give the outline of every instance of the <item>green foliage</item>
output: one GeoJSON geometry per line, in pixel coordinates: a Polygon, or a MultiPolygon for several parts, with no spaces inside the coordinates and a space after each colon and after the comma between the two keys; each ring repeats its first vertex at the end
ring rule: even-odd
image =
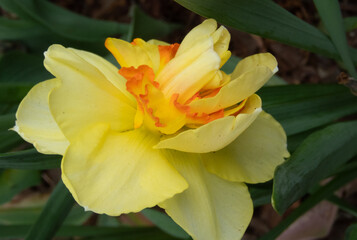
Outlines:
{"type": "Polygon", "coordinates": [[[308,192],[311,187],[317,184],[323,179],[334,173],[337,168],[341,166],[357,154],[356,142],[357,140],[357,121],[346,122],[334,124],[323,129],[315,132],[307,137],[299,146],[292,155],[290,159],[276,169],[274,181],[273,204],[276,210],[281,214],[294,202],[308,192]]]}

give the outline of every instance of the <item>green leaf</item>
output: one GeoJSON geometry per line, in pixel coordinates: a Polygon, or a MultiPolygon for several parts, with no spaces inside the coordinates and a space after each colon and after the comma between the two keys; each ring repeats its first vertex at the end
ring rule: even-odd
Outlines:
{"type": "MultiPolygon", "coordinates": [[[[87,239],[95,239],[102,240],[110,238],[124,240],[135,240],[139,239],[152,240],[156,240],[163,239],[172,240],[176,239],[169,236],[156,228],[142,227],[107,227],[85,226],[62,226],[56,234],[56,236],[61,237],[92,237],[87,239]]],[[[31,226],[29,225],[12,225],[8,226],[4,225],[0,225],[0,238],[23,238],[29,230],[31,226]]]]}
{"type": "Polygon", "coordinates": [[[24,83],[30,83],[34,84],[47,79],[53,78],[50,73],[46,71],[43,65],[43,55],[27,54],[20,52],[9,52],[3,56],[0,60],[0,83],[18,83],[16,82],[24,83]]]}
{"type": "Polygon", "coordinates": [[[356,29],[357,29],[357,17],[347,17],[343,19],[344,23],[345,31],[348,32],[352,31],[356,29]]]}
{"type": "Polygon", "coordinates": [[[24,98],[31,88],[32,88],[33,84],[29,83],[11,82],[0,82],[0,102],[3,103],[18,103],[24,98]]]}
{"type": "Polygon", "coordinates": [[[3,40],[19,40],[29,38],[37,37],[42,35],[46,33],[46,29],[30,21],[16,19],[18,20],[13,20],[2,17],[0,19],[0,39],[3,40]]]}
{"type": "MultiPolygon", "coordinates": [[[[219,1],[213,0],[175,0],[180,4],[192,11],[202,16],[215,19],[222,24],[236,28],[243,31],[271,39],[329,57],[338,59],[339,55],[334,46],[326,35],[313,26],[305,22],[292,14],[272,1],[268,0],[223,0],[219,1]]],[[[357,50],[353,49],[353,57],[354,63],[357,63],[357,50]]]]}
{"type": "Polygon", "coordinates": [[[248,187],[251,197],[252,198],[254,207],[257,207],[263,205],[268,204],[271,202],[272,188],[272,183],[270,180],[269,182],[260,184],[249,184],[248,187]]]}
{"type": "Polygon", "coordinates": [[[263,104],[263,109],[274,116],[282,125],[286,131],[287,135],[291,135],[303,132],[332,122],[340,118],[357,112],[357,99],[346,87],[338,85],[288,85],[284,86],[280,86],[264,87],[256,93],[262,98],[263,104]]]}
{"type": "Polygon", "coordinates": [[[353,240],[357,239],[357,225],[356,223],[351,225],[350,225],[346,231],[345,238],[345,240],[353,240]]]}
{"type": "MultiPolygon", "coordinates": [[[[41,213],[43,206],[39,206],[25,207],[20,206],[18,207],[14,207],[0,208],[0,224],[7,225],[16,225],[16,224],[20,225],[33,224],[37,220],[41,213]]],[[[75,205],[65,220],[63,224],[72,225],[79,225],[84,223],[92,214],[92,213],[88,211],[84,211],[82,207],[75,205]]]]}
{"type": "Polygon", "coordinates": [[[356,141],[357,143],[357,121],[351,121],[334,124],[323,129],[315,132],[305,139],[302,143],[287,161],[281,165],[277,167],[274,178],[273,195],[272,199],[274,208],[281,214],[294,202],[300,198],[309,191],[310,187],[315,185],[321,180],[333,173],[336,169],[357,154],[356,141]]]}
{"type": "Polygon", "coordinates": [[[258,240],[270,240],[275,239],[297,219],[321,201],[326,198],[330,196],[337,190],[352,180],[357,177],[357,172],[355,168],[347,172],[338,176],[324,186],[319,188],[317,191],[300,204],[300,206],[296,209],[282,221],[274,228],[269,232],[258,240]]]}
{"type": "Polygon", "coordinates": [[[189,235],[179,226],[167,215],[158,211],[151,209],[145,209],[140,212],[159,228],[163,231],[173,236],[181,239],[185,239],[189,238],[189,235]]]}
{"type": "Polygon", "coordinates": [[[65,186],[61,180],[57,185],[36,222],[31,228],[26,236],[25,240],[46,240],[50,239],[55,236],[56,232],[60,227],[70,211],[74,203],[74,199],[65,186]]]}
{"type": "Polygon", "coordinates": [[[314,0],[314,3],[324,24],[324,26],[327,30],[331,38],[334,45],[337,49],[346,68],[351,76],[357,79],[357,73],[354,65],[351,58],[344,29],[343,21],[338,1],[336,0],[314,0]]]}
{"type": "Polygon", "coordinates": [[[9,11],[16,13],[21,18],[30,19],[34,22],[63,37],[85,42],[92,42],[103,41],[106,37],[124,33],[128,30],[128,26],[125,24],[121,24],[114,22],[91,19],[80,15],[57,6],[45,0],[0,0],[0,6],[9,11]]]}
{"type": "MultiPolygon", "coordinates": [[[[28,29],[24,32],[22,41],[33,51],[42,52],[46,50],[49,45],[56,43],[72,47],[91,51],[103,55],[109,52],[104,48],[104,42],[106,37],[127,33],[129,26],[126,24],[122,24],[114,22],[91,19],[77,14],[55,5],[46,0],[0,0],[0,6],[6,10],[15,13],[20,17],[20,21],[26,21],[35,34],[25,35],[31,31],[28,29]]],[[[11,34],[11,25],[7,20],[3,28],[7,31],[10,31],[10,35],[17,39],[21,36],[21,29],[25,28],[24,23],[18,22],[11,24],[16,26],[11,34]]]]}
{"type": "Polygon", "coordinates": [[[0,154],[0,168],[4,168],[27,169],[39,169],[37,170],[46,169],[59,168],[61,162],[62,156],[56,155],[46,155],[38,153],[35,149],[26,150],[15,152],[0,154]]]}
{"type": "Polygon", "coordinates": [[[10,200],[17,194],[23,190],[27,188],[32,186],[37,185],[40,183],[40,175],[38,171],[26,170],[21,170],[9,169],[1,172],[0,173],[0,204],[6,203],[10,200]]]}
{"type": "Polygon", "coordinates": [[[357,208],[354,206],[348,203],[342,199],[334,195],[330,196],[327,200],[336,205],[342,210],[350,214],[355,217],[357,217],[357,208]]]}
{"type": "Polygon", "coordinates": [[[155,19],[143,12],[140,8],[135,5],[133,5],[131,9],[131,22],[130,27],[127,38],[128,41],[132,41],[135,38],[141,38],[145,40],[156,39],[160,39],[168,35],[173,31],[181,27],[181,25],[172,23],[168,23],[161,20],[155,19]]]}
{"type": "Polygon", "coordinates": [[[23,141],[21,137],[19,137],[19,135],[12,131],[9,131],[9,128],[13,127],[15,123],[15,114],[7,114],[5,115],[0,115],[0,152],[4,152],[9,150],[23,141]]]}

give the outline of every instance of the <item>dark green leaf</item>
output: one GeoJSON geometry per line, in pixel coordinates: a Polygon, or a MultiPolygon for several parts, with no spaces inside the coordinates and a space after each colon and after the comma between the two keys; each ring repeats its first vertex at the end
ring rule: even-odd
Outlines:
{"type": "Polygon", "coordinates": [[[351,225],[350,225],[346,231],[345,238],[345,240],[353,240],[357,239],[357,225],[356,223],[351,225]]]}
{"type": "Polygon", "coordinates": [[[345,19],[344,17],[344,21],[345,31],[348,32],[352,31],[356,29],[357,29],[357,17],[346,17],[345,19]]]}
{"type": "Polygon", "coordinates": [[[48,79],[53,77],[45,69],[43,65],[43,55],[27,54],[20,52],[11,52],[4,55],[0,60],[0,82],[5,83],[14,83],[18,82],[25,83],[30,83],[34,84],[41,81],[48,79]]]}
{"type": "Polygon", "coordinates": [[[249,184],[248,187],[251,197],[252,198],[254,207],[257,207],[265,204],[269,204],[271,202],[272,188],[272,183],[271,181],[266,183],[260,184],[249,184]]]}
{"type": "Polygon", "coordinates": [[[338,176],[324,186],[318,189],[315,193],[310,196],[296,209],[282,221],[274,228],[269,232],[258,240],[270,240],[275,239],[297,219],[321,201],[326,198],[330,196],[338,189],[352,180],[357,177],[357,172],[355,168],[347,172],[338,176]]]}
{"type": "Polygon", "coordinates": [[[60,166],[62,156],[56,155],[46,155],[38,153],[35,149],[27,150],[9,153],[0,154],[0,168],[4,168],[27,169],[44,169],[59,168],[60,166]]]}
{"type": "Polygon", "coordinates": [[[23,141],[19,135],[14,132],[9,130],[9,128],[13,127],[15,123],[15,114],[7,114],[5,115],[0,115],[0,152],[4,152],[9,150],[23,141]]]}
{"type": "Polygon", "coordinates": [[[357,98],[349,92],[347,88],[337,85],[288,85],[284,86],[279,86],[265,87],[258,91],[258,95],[263,99],[263,109],[274,116],[283,126],[288,135],[291,135],[306,131],[332,122],[340,118],[357,112],[357,98]]]}
{"type": "Polygon", "coordinates": [[[291,204],[307,193],[310,187],[318,183],[319,181],[333,173],[336,169],[357,154],[356,141],[357,143],[357,121],[351,121],[334,124],[323,129],[315,132],[305,139],[303,142],[292,155],[291,158],[281,165],[277,167],[274,178],[273,195],[273,204],[275,208],[279,213],[283,213],[291,204]]]}
{"type": "Polygon", "coordinates": [[[0,6],[17,14],[22,18],[26,19],[30,19],[34,22],[63,37],[86,42],[95,42],[104,40],[106,37],[127,32],[129,26],[113,22],[91,19],[77,14],[55,5],[45,0],[0,0],[0,6]]]}
{"type": "MultiPolygon", "coordinates": [[[[40,207],[37,199],[36,200],[36,207],[14,207],[0,208],[0,224],[6,225],[23,224],[33,224],[40,215],[43,208],[42,203],[40,207]]],[[[76,205],[71,211],[68,216],[64,222],[64,224],[71,225],[79,225],[84,223],[92,214],[92,213],[88,211],[84,211],[82,207],[76,205]]]]}
{"type": "Polygon", "coordinates": [[[351,58],[344,29],[343,21],[338,1],[336,0],[314,0],[315,5],[318,11],[322,21],[330,36],[334,45],[339,53],[344,64],[351,76],[357,79],[357,73],[354,65],[351,58]]]}
{"type": "Polygon", "coordinates": [[[31,228],[25,239],[28,240],[46,240],[50,239],[55,236],[56,232],[60,227],[70,211],[74,204],[74,200],[72,196],[64,185],[61,180],[57,185],[36,222],[31,228]]]}
{"type": "Polygon", "coordinates": [[[21,191],[31,186],[38,185],[40,182],[40,175],[38,171],[28,170],[22,170],[9,169],[2,171],[0,174],[0,204],[2,204],[9,201],[10,200],[17,194],[21,191]]]}
{"type": "MultiPolygon", "coordinates": [[[[190,10],[208,18],[213,18],[222,24],[236,28],[240,30],[267,38],[273,39],[283,43],[305,49],[312,52],[317,53],[334,58],[339,58],[339,54],[329,39],[321,31],[309,24],[303,21],[272,1],[268,0],[223,0],[219,1],[213,0],[176,0],[177,2],[190,10]]],[[[356,64],[357,61],[357,51],[353,48],[353,59],[356,64]]]]}
{"type": "MultiPolygon", "coordinates": [[[[165,234],[156,228],[132,227],[106,227],[84,226],[62,226],[56,234],[56,236],[63,237],[71,237],[75,236],[82,237],[98,237],[98,239],[103,239],[107,236],[122,240],[153,239],[158,240],[155,238],[149,238],[153,236],[169,239],[167,234],[165,234]]],[[[0,238],[23,238],[29,230],[31,226],[29,225],[12,225],[8,226],[4,225],[0,225],[0,238]]]]}
{"type": "Polygon", "coordinates": [[[173,236],[181,239],[185,239],[189,238],[189,235],[179,226],[168,216],[164,213],[151,209],[144,209],[141,213],[157,226],[159,228],[165,232],[173,236]]]}
{"type": "Polygon", "coordinates": [[[328,199],[330,202],[336,205],[342,210],[350,214],[355,217],[357,217],[357,208],[354,206],[348,203],[342,199],[334,195],[333,195],[328,198],[328,199]]]}
{"type": "Polygon", "coordinates": [[[33,84],[29,83],[11,82],[0,82],[0,102],[3,103],[18,103],[24,98],[31,88],[32,88],[33,84]]]}
{"type": "Polygon", "coordinates": [[[0,17],[0,39],[3,40],[19,40],[29,38],[37,37],[42,35],[46,33],[46,29],[30,21],[22,20],[13,20],[2,17],[1,19],[0,17]]]}
{"type": "Polygon", "coordinates": [[[130,28],[127,38],[128,41],[132,41],[135,38],[139,37],[145,40],[156,39],[160,39],[168,35],[173,31],[179,28],[180,25],[172,23],[168,23],[151,17],[144,13],[140,8],[133,4],[131,11],[131,18],[132,16],[130,28]]]}

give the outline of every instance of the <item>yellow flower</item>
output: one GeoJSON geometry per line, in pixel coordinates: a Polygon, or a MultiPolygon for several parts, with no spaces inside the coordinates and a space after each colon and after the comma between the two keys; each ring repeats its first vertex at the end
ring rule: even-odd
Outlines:
{"type": "Polygon", "coordinates": [[[254,93],[277,71],[277,63],[274,57],[268,53],[254,55],[240,61],[232,74],[228,75],[219,69],[230,57],[228,49],[231,34],[222,26],[218,29],[215,20],[209,19],[192,30],[180,44],[169,45],[157,40],[145,41],[137,39],[130,43],[117,39],[107,38],[106,45],[121,66],[118,75],[118,69],[102,58],[89,52],[53,45],[45,53],[44,65],[56,78],[38,84],[30,91],[19,106],[15,130],[41,153],[63,155],[62,166],[62,179],[78,203],[91,211],[113,215],[139,211],[157,205],[165,209],[172,218],[196,240],[229,240],[241,238],[251,219],[253,210],[252,202],[245,183],[258,183],[270,180],[276,167],[288,156],[285,133],[279,123],[261,109],[261,99],[254,93]]]}

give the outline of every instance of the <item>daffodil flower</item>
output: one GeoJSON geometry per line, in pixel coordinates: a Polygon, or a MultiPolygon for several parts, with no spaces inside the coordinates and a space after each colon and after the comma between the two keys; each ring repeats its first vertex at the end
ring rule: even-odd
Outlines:
{"type": "Polygon", "coordinates": [[[196,240],[224,240],[241,239],[252,217],[253,207],[246,183],[261,183],[272,179],[274,170],[288,155],[286,148],[286,136],[280,124],[262,110],[260,97],[254,93],[277,71],[277,62],[270,53],[257,54],[241,60],[229,76],[219,69],[231,57],[228,48],[230,33],[222,26],[218,28],[215,20],[209,19],[192,30],[180,44],[169,44],[160,41],[136,39],[131,43],[109,37],[105,44],[121,66],[120,70],[104,59],[92,53],[52,44],[45,54],[44,66],[56,77],[35,85],[19,105],[15,130],[41,153],[63,155],[61,168],[63,181],[77,202],[85,208],[94,212],[116,216],[124,213],[135,212],[157,205],[164,209],[170,217],[196,240]]]}

